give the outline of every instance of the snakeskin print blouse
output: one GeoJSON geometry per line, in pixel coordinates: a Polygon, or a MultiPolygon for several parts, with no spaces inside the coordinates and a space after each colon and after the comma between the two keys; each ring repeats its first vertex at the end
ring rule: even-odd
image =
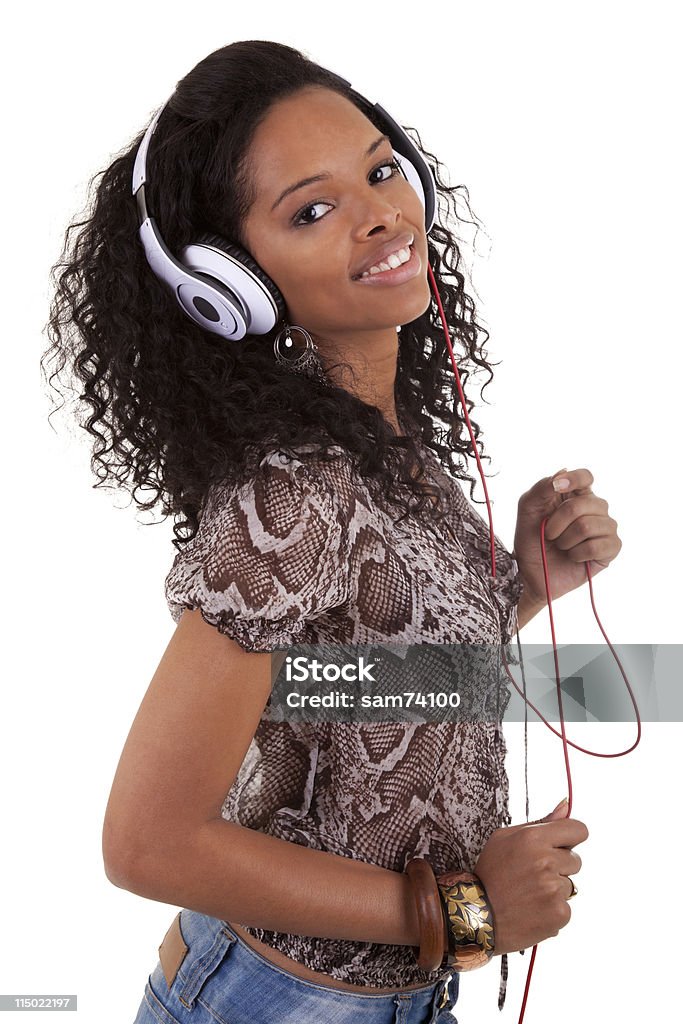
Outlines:
{"type": "MultiPolygon", "coordinates": [[[[175,623],[185,608],[199,608],[204,619],[248,651],[267,652],[301,643],[508,644],[517,627],[517,606],[523,587],[516,562],[496,536],[496,577],[491,577],[488,525],[466,498],[460,482],[445,471],[429,448],[420,445],[428,466],[427,480],[440,486],[448,512],[446,527],[413,514],[401,522],[399,508],[374,497],[347,457],[328,463],[289,458],[277,450],[264,457],[249,483],[209,488],[197,534],[177,555],[165,582],[166,600],[175,623]]],[[[472,870],[491,832],[509,821],[504,739],[500,722],[273,722],[269,702],[221,811],[224,818],[291,842],[402,872],[411,856],[428,857],[437,875],[448,869],[472,870]]],[[[300,935],[248,926],[248,933],[304,965],[348,982],[373,987],[431,984],[449,972],[418,968],[413,947],[300,935]]]]}

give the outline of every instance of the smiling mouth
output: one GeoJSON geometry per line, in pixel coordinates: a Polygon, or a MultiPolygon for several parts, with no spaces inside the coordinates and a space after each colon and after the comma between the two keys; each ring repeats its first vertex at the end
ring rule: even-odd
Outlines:
{"type": "Polygon", "coordinates": [[[421,273],[422,267],[422,262],[413,242],[410,246],[406,247],[409,251],[410,257],[407,261],[394,268],[377,271],[371,274],[367,272],[351,278],[353,282],[365,285],[398,285],[415,277],[421,273]]]}
{"type": "Polygon", "coordinates": [[[387,272],[392,269],[396,269],[409,261],[414,241],[413,237],[408,245],[398,248],[376,263],[368,266],[362,271],[351,278],[357,280],[382,273],[387,272]],[[388,261],[393,259],[396,263],[396,267],[388,261]],[[408,258],[406,259],[404,255],[408,251],[408,258]]]}

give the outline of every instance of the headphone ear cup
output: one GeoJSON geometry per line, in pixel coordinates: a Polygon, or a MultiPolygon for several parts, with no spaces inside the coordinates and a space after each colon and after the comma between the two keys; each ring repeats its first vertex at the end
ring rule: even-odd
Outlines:
{"type": "Polygon", "coordinates": [[[202,233],[196,240],[185,247],[181,255],[182,262],[192,273],[211,278],[237,298],[247,315],[248,332],[252,334],[267,334],[279,320],[285,317],[286,309],[284,298],[276,284],[244,249],[215,233],[202,233]]]}
{"type": "Polygon", "coordinates": [[[170,288],[186,315],[201,327],[226,339],[239,340],[246,335],[249,323],[249,313],[236,295],[209,273],[193,273],[169,251],[152,217],[146,216],[139,230],[139,235],[148,263],[156,277],[170,288]]]}

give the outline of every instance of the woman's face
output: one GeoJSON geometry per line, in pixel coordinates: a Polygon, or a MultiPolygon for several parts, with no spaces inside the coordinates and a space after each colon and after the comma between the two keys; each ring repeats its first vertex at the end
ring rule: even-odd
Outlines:
{"type": "Polygon", "coordinates": [[[279,287],[286,301],[288,322],[306,328],[316,340],[348,347],[367,347],[390,333],[396,342],[396,327],[417,318],[429,307],[430,291],[427,276],[427,244],[423,208],[414,189],[393,164],[392,145],[352,102],[332,90],[314,85],[275,103],[257,129],[246,158],[257,197],[243,225],[243,241],[253,257],[279,287]],[[392,252],[409,246],[410,262],[395,272],[376,274],[361,280],[358,275],[383,258],[386,249],[392,252]],[[300,184],[316,175],[321,180],[300,184]]]}

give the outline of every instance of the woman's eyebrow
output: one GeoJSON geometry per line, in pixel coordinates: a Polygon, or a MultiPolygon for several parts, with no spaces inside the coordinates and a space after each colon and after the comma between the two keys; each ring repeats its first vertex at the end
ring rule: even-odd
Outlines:
{"type": "MultiPolygon", "coordinates": [[[[271,211],[272,213],[283,199],[293,192],[311,183],[321,180],[327,179],[331,177],[330,172],[321,172],[319,174],[305,178],[285,189],[272,206],[271,211]]],[[[391,141],[388,135],[384,134],[377,137],[368,148],[363,158],[366,159],[373,154],[378,147],[385,141],[391,141]]]]}

